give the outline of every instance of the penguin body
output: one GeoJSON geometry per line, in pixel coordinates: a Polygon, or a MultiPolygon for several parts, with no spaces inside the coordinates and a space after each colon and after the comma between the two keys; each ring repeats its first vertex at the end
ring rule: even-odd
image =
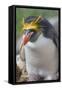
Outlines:
{"type": "Polygon", "coordinates": [[[42,18],[39,16],[40,17],[30,16],[29,17],[25,19],[24,26],[23,28],[25,32],[24,32],[22,40],[22,46],[24,43],[25,54],[26,68],[28,73],[29,79],[29,81],[49,80],[57,80],[58,78],[58,46],[59,48],[58,41],[58,37],[56,32],[54,28],[49,21],[44,18],[42,18]]]}
{"type": "MultiPolygon", "coordinates": [[[[58,69],[58,53],[56,52],[58,52],[56,47],[52,40],[44,37],[43,35],[40,35],[37,41],[33,43],[30,42],[29,41],[25,47],[25,51],[26,61],[26,66],[28,73],[28,74],[39,75],[40,77],[44,76],[45,78],[51,75],[53,75],[51,77],[53,80],[54,73],[55,75],[58,69]]],[[[32,78],[31,79],[32,81],[32,78]]]]}

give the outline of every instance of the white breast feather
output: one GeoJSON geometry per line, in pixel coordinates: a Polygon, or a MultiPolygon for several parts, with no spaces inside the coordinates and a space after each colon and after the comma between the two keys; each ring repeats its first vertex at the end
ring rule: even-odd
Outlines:
{"type": "Polygon", "coordinates": [[[56,72],[58,68],[58,54],[57,49],[55,45],[51,39],[48,39],[46,38],[42,35],[40,35],[37,41],[33,43],[29,42],[28,43],[25,47],[25,51],[26,61],[26,65],[28,72],[29,73],[33,73],[42,75],[43,73],[43,75],[52,74],[56,72]]]}

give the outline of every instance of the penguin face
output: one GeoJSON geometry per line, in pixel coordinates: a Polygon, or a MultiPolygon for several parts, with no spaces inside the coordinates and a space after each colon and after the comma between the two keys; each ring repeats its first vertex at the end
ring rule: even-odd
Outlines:
{"type": "Polygon", "coordinates": [[[37,33],[35,30],[31,29],[27,30],[25,30],[23,34],[22,40],[23,40],[24,45],[28,43],[26,42],[30,42],[28,41],[33,42],[34,42],[36,38],[34,37],[38,34],[37,33]]]}
{"type": "Polygon", "coordinates": [[[25,43],[26,45],[28,41],[33,42],[35,42],[38,38],[41,33],[40,30],[41,32],[40,27],[39,19],[40,21],[41,19],[41,17],[39,16],[40,17],[30,16],[24,20],[23,26],[24,34],[23,35],[22,40],[25,46],[25,43]]]}

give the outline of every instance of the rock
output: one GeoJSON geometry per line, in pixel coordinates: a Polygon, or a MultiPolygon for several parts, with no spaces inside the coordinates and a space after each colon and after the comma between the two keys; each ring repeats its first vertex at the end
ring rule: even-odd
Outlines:
{"type": "Polygon", "coordinates": [[[16,65],[16,81],[18,81],[19,80],[22,73],[19,67],[16,65]]]}
{"type": "Polygon", "coordinates": [[[28,73],[27,73],[25,61],[23,59],[22,60],[20,55],[19,55],[17,55],[16,58],[16,82],[18,82],[27,81],[28,79],[28,73]]]}

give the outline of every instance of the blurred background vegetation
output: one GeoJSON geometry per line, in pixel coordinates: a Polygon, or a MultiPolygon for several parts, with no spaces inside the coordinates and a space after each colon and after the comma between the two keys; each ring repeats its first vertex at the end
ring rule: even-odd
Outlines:
{"type": "Polygon", "coordinates": [[[58,11],[57,10],[53,10],[41,9],[36,9],[22,8],[16,8],[16,39],[18,39],[22,34],[23,32],[22,27],[23,21],[23,17],[24,19],[29,16],[41,16],[47,18],[47,19],[52,18],[58,16],[58,11]]]}

